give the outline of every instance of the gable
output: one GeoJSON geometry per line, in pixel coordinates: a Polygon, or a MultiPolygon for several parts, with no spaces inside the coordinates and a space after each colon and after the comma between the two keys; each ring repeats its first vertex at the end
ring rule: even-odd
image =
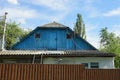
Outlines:
{"type": "Polygon", "coordinates": [[[74,33],[70,28],[66,27],[60,27],[62,28],[58,27],[60,28],[56,27],[38,27],[34,30],[29,34],[28,34],[26,38],[25,38],[21,41],[17,43],[13,46],[13,49],[20,50],[96,50],[95,48],[86,41],[80,37],[78,35],[74,36],[74,33]],[[40,37],[38,38],[35,37],[40,37]],[[37,34],[39,35],[36,35],[37,34]]]}
{"type": "Polygon", "coordinates": [[[98,50],[93,46],[87,41],[81,37],[77,34],[75,34],[73,30],[69,28],[69,31],[73,34],[73,38],[74,44],[76,48],[76,50],[98,50]]]}

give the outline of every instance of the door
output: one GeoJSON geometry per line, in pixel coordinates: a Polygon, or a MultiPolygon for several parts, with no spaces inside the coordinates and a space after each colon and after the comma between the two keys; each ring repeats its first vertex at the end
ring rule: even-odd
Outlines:
{"type": "Polygon", "coordinates": [[[47,49],[52,50],[57,50],[57,33],[55,32],[51,32],[49,35],[48,42],[49,40],[49,48],[47,49]]]}

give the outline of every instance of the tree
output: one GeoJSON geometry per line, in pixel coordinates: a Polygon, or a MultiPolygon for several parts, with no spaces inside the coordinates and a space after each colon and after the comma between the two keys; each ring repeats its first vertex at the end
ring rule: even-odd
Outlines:
{"type": "Polygon", "coordinates": [[[82,16],[79,14],[77,14],[77,20],[75,24],[74,31],[75,33],[79,35],[84,39],[86,39],[86,37],[85,24],[83,23],[82,16]]]}
{"type": "MultiPolygon", "coordinates": [[[[5,46],[6,49],[11,49],[12,46],[14,45],[17,41],[21,40],[23,37],[26,36],[28,32],[19,27],[20,24],[18,24],[16,22],[12,22],[11,21],[6,23],[5,46]]],[[[0,30],[1,30],[1,36],[3,33],[2,33],[3,32],[3,29],[2,26],[0,26],[0,30]]],[[[1,24],[2,25],[2,24],[1,24]]]]}
{"type": "Polygon", "coordinates": [[[2,35],[3,31],[2,29],[4,24],[4,18],[0,16],[0,37],[2,35]]]}
{"type": "Polygon", "coordinates": [[[116,68],[120,68],[120,36],[116,36],[112,31],[111,33],[107,31],[107,28],[103,28],[100,32],[100,50],[106,52],[115,53],[116,57],[115,58],[115,66],[116,68]]]}

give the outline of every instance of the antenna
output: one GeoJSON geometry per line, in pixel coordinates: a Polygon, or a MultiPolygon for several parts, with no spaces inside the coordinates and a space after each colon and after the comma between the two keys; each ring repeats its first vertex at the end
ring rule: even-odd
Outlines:
{"type": "Polygon", "coordinates": [[[6,25],[6,17],[8,13],[6,12],[5,11],[4,17],[4,21],[3,30],[2,43],[2,51],[5,50],[5,45],[4,47],[5,41],[5,37],[6,25]]]}

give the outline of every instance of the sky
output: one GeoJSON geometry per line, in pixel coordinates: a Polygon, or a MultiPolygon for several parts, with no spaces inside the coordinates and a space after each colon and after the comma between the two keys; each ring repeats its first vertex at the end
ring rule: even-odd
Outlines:
{"type": "Polygon", "coordinates": [[[73,29],[75,23],[77,18],[77,13],[81,14],[86,27],[86,29],[87,41],[97,48],[99,48],[100,34],[100,30],[105,27],[107,27],[109,32],[113,32],[117,34],[115,35],[120,35],[120,0],[0,0],[0,16],[4,14],[6,12],[8,12],[7,19],[7,21],[14,21],[21,24],[20,27],[26,29],[34,29],[38,26],[55,21],[59,23],[63,24],[73,29]]]}

